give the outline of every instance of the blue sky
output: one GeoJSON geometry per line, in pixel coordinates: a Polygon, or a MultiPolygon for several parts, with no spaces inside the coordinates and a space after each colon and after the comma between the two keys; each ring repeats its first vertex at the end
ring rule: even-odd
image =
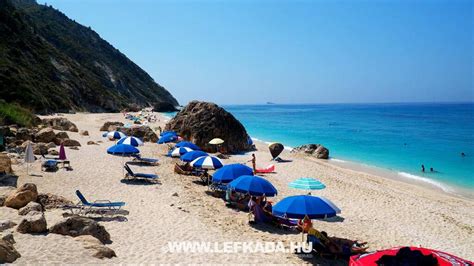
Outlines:
{"type": "Polygon", "coordinates": [[[249,104],[270,102],[283,103],[396,102],[474,101],[473,52],[473,2],[468,0],[424,1],[417,0],[375,1],[216,1],[100,0],[50,0],[46,2],[85,26],[89,26],[145,70],[160,84],[164,86],[183,104],[194,99],[213,101],[219,104],[249,104]]]}

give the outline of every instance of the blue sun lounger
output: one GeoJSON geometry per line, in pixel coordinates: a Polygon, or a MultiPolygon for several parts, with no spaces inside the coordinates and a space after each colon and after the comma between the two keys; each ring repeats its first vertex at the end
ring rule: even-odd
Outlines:
{"type": "Polygon", "coordinates": [[[152,174],[138,173],[134,173],[131,169],[126,163],[124,166],[124,167],[127,172],[126,177],[126,178],[133,179],[139,178],[152,179],[157,179],[158,177],[158,175],[152,174]]]}
{"type": "MultiPolygon", "coordinates": [[[[86,214],[92,211],[98,211],[103,214],[103,211],[107,211],[111,213],[112,214],[116,214],[125,204],[125,202],[112,202],[109,200],[97,200],[93,202],[88,202],[81,192],[78,190],[76,190],[76,194],[80,200],[74,207],[79,210],[78,214],[86,214]]],[[[71,212],[73,212],[72,208],[71,207],[71,212]]]]}
{"type": "Polygon", "coordinates": [[[134,161],[141,163],[154,165],[157,164],[158,164],[159,159],[149,158],[145,158],[140,156],[140,154],[132,155],[133,158],[134,156],[134,161]]]}

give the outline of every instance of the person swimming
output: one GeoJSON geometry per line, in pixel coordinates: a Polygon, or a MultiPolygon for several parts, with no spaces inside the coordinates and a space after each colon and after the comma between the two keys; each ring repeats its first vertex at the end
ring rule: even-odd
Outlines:
{"type": "Polygon", "coordinates": [[[466,154],[463,152],[461,152],[461,157],[466,157],[466,154]]]}
{"type": "Polygon", "coordinates": [[[422,164],[421,166],[422,172],[425,172],[425,166],[422,164]]]}

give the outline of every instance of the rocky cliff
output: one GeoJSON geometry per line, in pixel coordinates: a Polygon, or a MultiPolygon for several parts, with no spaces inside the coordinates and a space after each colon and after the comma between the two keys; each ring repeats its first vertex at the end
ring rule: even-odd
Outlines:
{"type": "Polygon", "coordinates": [[[9,103],[17,103],[36,112],[42,113],[54,111],[118,111],[124,108],[138,108],[148,106],[155,106],[162,111],[171,111],[179,102],[164,88],[158,84],[144,71],[90,28],[75,22],[59,11],[50,6],[40,5],[33,0],[0,0],[0,98],[9,103]]]}

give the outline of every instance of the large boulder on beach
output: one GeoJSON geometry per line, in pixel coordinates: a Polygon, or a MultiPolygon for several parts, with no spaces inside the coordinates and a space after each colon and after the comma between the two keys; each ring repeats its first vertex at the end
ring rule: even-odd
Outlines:
{"type": "Polygon", "coordinates": [[[17,209],[19,209],[25,206],[31,201],[36,201],[38,194],[36,185],[32,183],[25,183],[14,191],[6,198],[5,202],[5,206],[17,209]]]}
{"type": "Polygon", "coordinates": [[[26,128],[20,128],[16,131],[15,138],[16,140],[21,141],[25,141],[29,140],[29,141],[33,140],[34,136],[33,132],[30,130],[26,128]]]}
{"type": "Polygon", "coordinates": [[[92,251],[92,256],[100,259],[116,257],[116,253],[111,249],[102,244],[98,239],[92,236],[88,235],[83,235],[81,236],[77,236],[75,239],[83,244],[84,248],[92,251]]]}
{"type": "Polygon", "coordinates": [[[299,146],[293,149],[292,152],[295,153],[301,153],[303,154],[312,156],[319,159],[328,159],[329,157],[329,150],[320,144],[307,144],[305,145],[299,146]]]}
{"type": "Polygon", "coordinates": [[[51,128],[45,128],[41,130],[35,135],[35,142],[39,142],[46,143],[53,142],[56,137],[56,134],[55,134],[53,129],[51,128]]]}
{"type": "Polygon", "coordinates": [[[69,137],[70,136],[66,133],[68,132],[62,131],[56,133],[56,138],[61,139],[68,139],[69,137]]]}
{"type": "Polygon", "coordinates": [[[14,240],[3,239],[3,236],[1,240],[0,238],[0,264],[8,263],[12,263],[17,259],[21,257],[20,253],[16,250],[13,244],[14,244],[14,240]]]}
{"type": "Polygon", "coordinates": [[[172,119],[167,124],[164,130],[171,130],[176,131],[179,135],[185,139],[195,143],[205,151],[212,152],[216,151],[215,145],[210,145],[209,141],[215,138],[220,138],[226,141],[222,145],[227,152],[232,153],[251,150],[253,146],[248,142],[249,137],[244,127],[233,115],[217,105],[213,103],[206,102],[192,101],[186,106],[172,119]]]}
{"type": "Polygon", "coordinates": [[[141,139],[146,142],[148,141],[151,142],[157,142],[158,140],[158,135],[148,126],[136,126],[128,128],[122,127],[117,127],[116,130],[121,132],[128,136],[133,136],[141,139]]]}
{"type": "Polygon", "coordinates": [[[0,175],[7,174],[11,174],[13,171],[11,166],[12,166],[11,158],[6,154],[4,153],[0,153],[0,175]]]}
{"type": "Polygon", "coordinates": [[[39,213],[43,212],[43,208],[39,203],[31,201],[25,206],[19,209],[18,214],[23,216],[32,213],[39,213]]]}
{"type": "Polygon", "coordinates": [[[84,217],[74,216],[65,219],[52,226],[49,230],[51,234],[52,233],[64,235],[68,235],[74,237],[82,235],[90,235],[98,239],[104,244],[110,243],[110,235],[102,225],[91,219],[84,217]]]}
{"type": "Polygon", "coordinates": [[[273,158],[275,158],[279,156],[282,152],[284,149],[284,145],[280,143],[273,143],[269,145],[269,150],[273,158]]]}
{"type": "Polygon", "coordinates": [[[10,220],[0,220],[0,232],[4,231],[8,229],[12,228],[17,225],[16,223],[10,220]]]}
{"type": "Polygon", "coordinates": [[[73,206],[73,202],[61,196],[49,193],[39,193],[36,202],[37,202],[41,205],[43,209],[46,209],[61,208],[67,205],[71,206],[72,204],[73,206]]]}
{"type": "Polygon", "coordinates": [[[62,142],[62,144],[66,147],[76,147],[81,146],[80,142],[76,140],[70,139],[64,139],[62,142]]]}
{"type": "MultiPolygon", "coordinates": [[[[34,143],[33,146],[33,154],[38,155],[43,155],[48,154],[49,146],[45,143],[34,143]]],[[[26,145],[25,148],[26,150],[26,145]]]]}
{"type": "Polygon", "coordinates": [[[78,130],[77,126],[66,118],[58,117],[54,118],[48,118],[42,119],[42,124],[46,126],[51,127],[54,129],[74,132],[78,132],[78,130]]]}
{"type": "Polygon", "coordinates": [[[35,234],[47,232],[47,223],[43,212],[32,212],[25,216],[25,217],[18,225],[16,229],[19,233],[23,233],[24,234],[28,233],[31,234],[35,234]]]}
{"type": "Polygon", "coordinates": [[[114,131],[118,128],[116,127],[121,127],[125,125],[121,122],[115,121],[107,121],[101,126],[100,131],[114,131]]]}

